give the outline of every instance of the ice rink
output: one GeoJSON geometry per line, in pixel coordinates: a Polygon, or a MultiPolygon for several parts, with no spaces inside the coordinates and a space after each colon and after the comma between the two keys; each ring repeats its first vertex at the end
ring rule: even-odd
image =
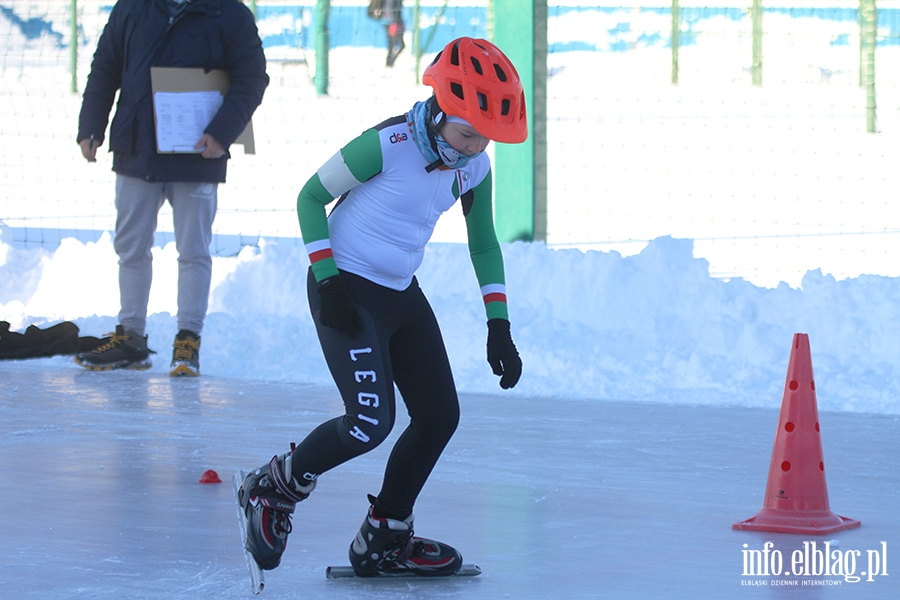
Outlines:
{"type": "MultiPolygon", "coordinates": [[[[897,416],[825,412],[820,417],[831,507],[836,513],[862,521],[862,527],[824,537],[734,531],[731,524],[750,517],[761,508],[779,411],[769,409],[462,395],[462,424],[417,503],[417,534],[448,541],[485,571],[477,578],[375,581],[325,580],[325,566],[346,563],[346,552],[366,509],[365,493],[377,493],[389,447],[405,424],[401,416],[390,440],[372,453],[322,476],[317,492],[294,513],[294,528],[281,568],[268,573],[262,598],[618,598],[729,598],[892,599],[900,597],[900,575],[896,571],[900,450],[897,416]],[[886,554],[886,573],[852,582],[843,577],[744,577],[743,549],[760,549],[769,540],[786,559],[807,540],[861,553],[854,574],[867,570],[867,551],[886,554]]],[[[54,359],[0,362],[0,435],[3,556],[0,583],[5,598],[252,598],[240,543],[229,479],[234,469],[257,467],[341,408],[331,388],[218,377],[173,380],[160,372],[85,372],[54,359]],[[217,470],[223,484],[199,484],[205,470],[217,470]]]]}

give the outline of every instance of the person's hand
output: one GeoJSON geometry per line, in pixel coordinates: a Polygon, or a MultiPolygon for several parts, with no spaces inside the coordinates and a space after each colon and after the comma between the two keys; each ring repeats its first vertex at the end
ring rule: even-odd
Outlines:
{"type": "Polygon", "coordinates": [[[97,150],[101,144],[100,141],[96,140],[92,137],[82,139],[78,142],[83,156],[89,162],[96,162],[96,154],[97,150]]]}
{"type": "Polygon", "coordinates": [[[500,385],[502,389],[509,389],[515,386],[521,376],[522,368],[522,362],[511,337],[509,320],[496,318],[488,320],[487,359],[495,375],[501,376],[500,385]]]}
{"type": "Polygon", "coordinates": [[[201,152],[201,157],[208,159],[216,159],[222,157],[225,153],[224,147],[214,138],[208,134],[203,134],[199,141],[195,144],[194,149],[201,152]]]}
{"type": "Polygon", "coordinates": [[[321,323],[326,326],[343,332],[353,339],[362,328],[362,321],[341,275],[336,275],[319,282],[317,289],[321,300],[321,307],[319,317],[321,323]]]}

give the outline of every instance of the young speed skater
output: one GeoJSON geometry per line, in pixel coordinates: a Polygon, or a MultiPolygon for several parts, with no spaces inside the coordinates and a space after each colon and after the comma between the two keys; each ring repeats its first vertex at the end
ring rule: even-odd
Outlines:
{"type": "Polygon", "coordinates": [[[404,114],[384,121],[347,143],[307,181],[298,196],[297,207],[303,240],[311,263],[307,278],[308,302],[324,355],[347,412],[316,427],[298,446],[246,475],[238,497],[247,518],[247,549],[262,569],[276,569],[285,549],[295,505],[309,496],[322,474],[375,448],[386,439],[395,422],[395,384],[406,406],[411,421],[392,449],[378,496],[369,496],[369,510],[348,553],[355,574],[366,577],[403,572],[430,576],[455,574],[463,563],[460,553],[449,545],[413,536],[413,506],[459,421],[459,401],[439,326],[415,275],[438,217],[460,199],[467,228],[468,246],[487,316],[487,359],[503,390],[514,387],[523,367],[511,337],[502,254],[493,225],[491,164],[484,150],[490,141],[521,144],[528,136],[523,86],[513,65],[500,49],[486,40],[463,37],[450,42],[423,72],[423,83],[433,88],[433,95],[404,114]],[[328,217],[324,207],[339,198],[328,217]]]}

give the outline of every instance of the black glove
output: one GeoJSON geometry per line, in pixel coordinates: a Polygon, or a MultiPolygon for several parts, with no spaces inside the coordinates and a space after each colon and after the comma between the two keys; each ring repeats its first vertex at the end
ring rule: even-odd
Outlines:
{"type": "Polygon", "coordinates": [[[495,375],[501,376],[500,385],[502,389],[509,389],[515,386],[521,376],[522,362],[511,337],[509,320],[496,318],[488,320],[487,359],[495,375]]]}
{"type": "Polygon", "coordinates": [[[317,288],[321,301],[319,320],[325,326],[344,332],[352,338],[362,329],[362,323],[351,296],[341,276],[336,275],[319,282],[317,288]]]}

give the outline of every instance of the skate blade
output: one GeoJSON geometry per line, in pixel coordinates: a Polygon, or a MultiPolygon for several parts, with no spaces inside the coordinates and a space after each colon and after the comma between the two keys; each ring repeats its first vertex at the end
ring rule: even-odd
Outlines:
{"type": "Polygon", "coordinates": [[[251,581],[251,590],[254,595],[260,594],[263,590],[265,586],[264,575],[262,570],[247,548],[246,543],[246,533],[247,521],[245,512],[240,501],[243,483],[246,473],[242,470],[238,470],[232,477],[233,490],[237,508],[237,515],[239,523],[241,536],[242,549],[244,553],[251,581]]]}
{"type": "Polygon", "coordinates": [[[418,574],[412,571],[401,571],[394,573],[382,573],[373,577],[358,577],[351,566],[330,566],[326,568],[326,578],[330,579],[349,578],[355,578],[363,580],[377,580],[403,578],[416,578],[420,580],[438,580],[450,577],[471,577],[480,575],[482,571],[478,565],[473,563],[467,563],[462,565],[457,572],[449,575],[428,575],[418,574]]]}

